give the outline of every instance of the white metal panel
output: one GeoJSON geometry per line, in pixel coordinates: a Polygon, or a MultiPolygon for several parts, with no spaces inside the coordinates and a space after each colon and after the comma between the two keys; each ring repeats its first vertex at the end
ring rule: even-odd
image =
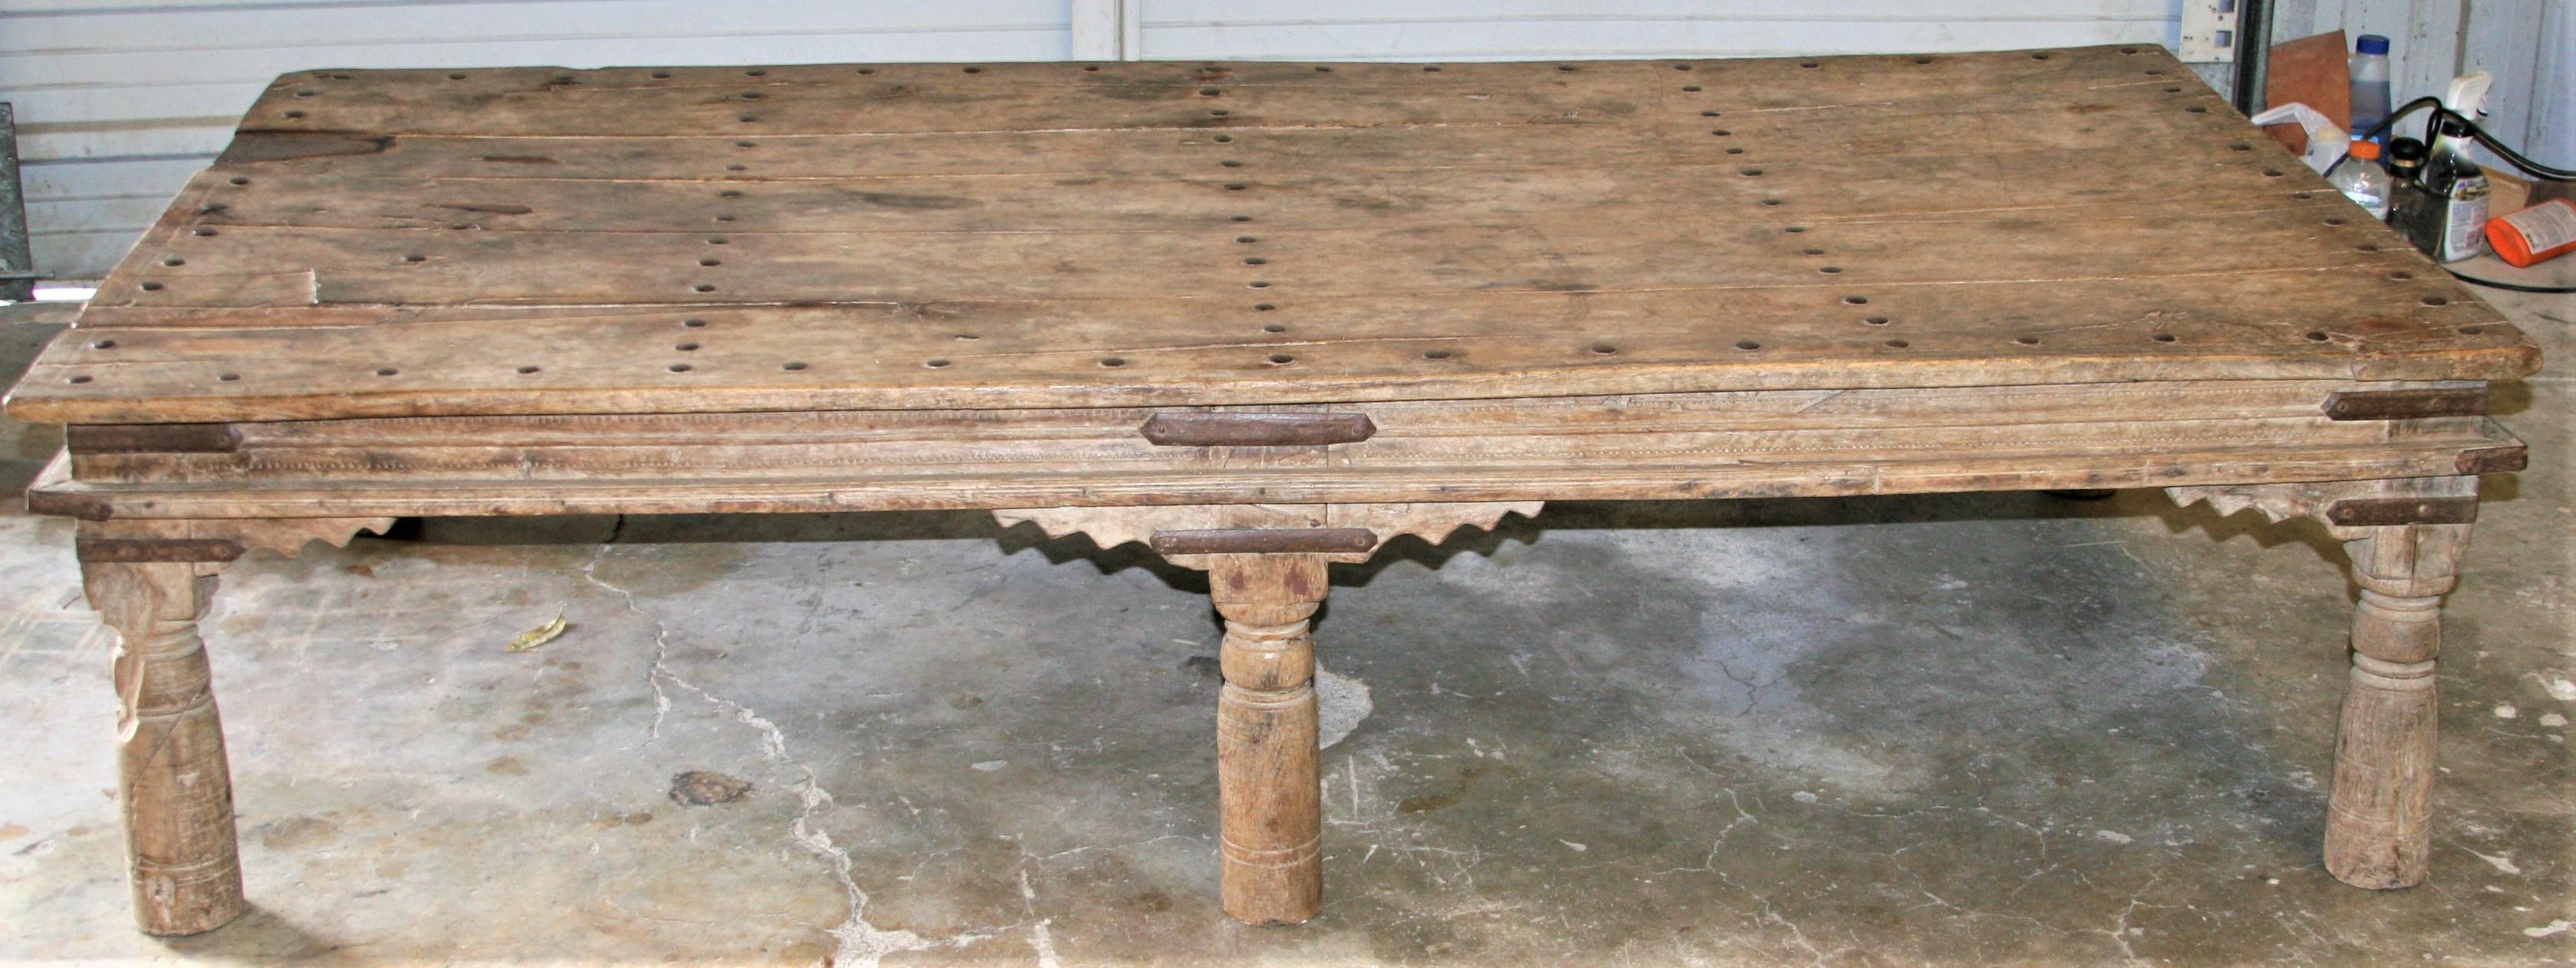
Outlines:
{"type": "Polygon", "coordinates": [[[2131,42],[2171,44],[2176,40],[2178,0],[1842,0],[1830,3],[1783,4],[1773,0],[1451,0],[1398,4],[1374,0],[1147,0],[1142,40],[1145,58],[1464,60],[1686,56],[1713,57],[2003,49],[2131,42]]]}

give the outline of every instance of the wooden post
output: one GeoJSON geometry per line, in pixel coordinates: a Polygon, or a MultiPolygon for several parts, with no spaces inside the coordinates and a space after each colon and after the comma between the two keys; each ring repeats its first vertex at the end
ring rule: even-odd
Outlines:
{"type": "Polygon", "coordinates": [[[1222,906],[1230,916],[1251,924],[1295,924],[1311,919],[1319,909],[1322,887],[1320,844],[1321,793],[1317,759],[1317,699],[1312,684],[1314,664],[1310,619],[1327,593],[1325,557],[1307,554],[1230,554],[1209,556],[1210,593],[1225,624],[1220,660],[1224,679],[1218,710],[1222,906]]]}
{"type": "Polygon", "coordinates": [[[2439,608],[2453,586],[2470,527],[2465,524],[2421,524],[2360,528],[2347,545],[2361,592],[2351,638],[2351,678],[2342,708],[2324,847],[2324,864],[2337,879],[2354,886],[2377,889],[2410,887],[2427,877],[2435,762],[2436,716],[2435,668],[2441,645],[2439,608]]]}
{"type": "Polygon", "coordinates": [[[198,622],[209,603],[215,579],[196,561],[135,560],[134,544],[83,544],[82,569],[87,598],[105,623],[119,634],[111,678],[118,695],[117,737],[122,805],[136,918],[142,930],[153,935],[185,935],[214,930],[245,910],[237,848],[229,768],[198,622]]]}

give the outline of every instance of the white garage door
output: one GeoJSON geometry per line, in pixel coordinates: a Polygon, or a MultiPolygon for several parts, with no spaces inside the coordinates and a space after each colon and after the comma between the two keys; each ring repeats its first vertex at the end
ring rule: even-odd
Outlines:
{"type": "Polygon", "coordinates": [[[66,278],[96,277],[110,267],[180,186],[226,142],[233,121],[276,74],[314,68],[539,65],[567,66],[933,60],[1060,60],[1070,58],[1078,25],[1095,39],[1100,16],[1129,58],[1483,59],[1762,55],[1999,49],[2126,42],[2173,44],[2180,0],[1833,0],[1800,4],[1763,0],[1462,0],[1406,3],[1371,0],[1018,0],[707,2],[703,0],[232,0],[0,0],[0,99],[15,102],[37,265],[66,278]]]}

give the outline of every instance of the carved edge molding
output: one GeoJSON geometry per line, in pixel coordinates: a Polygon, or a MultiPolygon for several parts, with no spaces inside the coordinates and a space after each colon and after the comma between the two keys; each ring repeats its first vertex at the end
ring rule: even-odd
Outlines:
{"type": "MultiPolygon", "coordinates": [[[[1279,531],[1283,532],[1366,531],[1371,537],[1363,548],[1357,540],[1323,555],[1332,561],[1361,562],[1393,538],[1411,534],[1437,545],[1461,527],[1470,525],[1489,530],[1511,513],[1534,517],[1544,502],[1523,502],[1450,502],[1379,504],[1292,505],[1281,504],[1078,507],[994,510],[995,520],[1006,527],[1031,522],[1053,539],[1082,533],[1103,549],[1131,542],[1154,545],[1156,532],[1279,531]]],[[[1173,554],[1176,563],[1196,567],[1194,554],[1173,554]]]]}
{"type": "Polygon", "coordinates": [[[2301,517],[2317,518],[2337,539],[2354,540],[2367,535],[2366,528],[2420,524],[2466,524],[2475,520],[2479,479],[2471,476],[2362,481],[2169,487],[2163,490],[2181,507],[2205,501],[2225,516],[2252,509],[2274,523],[2301,517]]]}
{"type": "Polygon", "coordinates": [[[342,548],[360,532],[382,533],[393,525],[394,517],[348,518],[131,520],[81,521],[78,527],[75,546],[83,563],[192,563],[200,574],[211,574],[251,550],[270,550],[290,559],[315,540],[342,548]]]}

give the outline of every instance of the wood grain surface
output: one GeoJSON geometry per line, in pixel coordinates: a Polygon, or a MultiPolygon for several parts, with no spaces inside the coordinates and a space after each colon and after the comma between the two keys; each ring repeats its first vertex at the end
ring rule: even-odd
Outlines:
{"type": "Polygon", "coordinates": [[[1995,53],[1751,60],[1445,64],[1040,64],[312,71],[282,77],[252,109],[226,158],[194,180],[10,399],[21,419],[101,424],[499,414],[1218,405],[1746,390],[2234,379],[2494,379],[2536,366],[2529,341],[2254,130],[2158,47],[2131,46],[1995,53]]]}

